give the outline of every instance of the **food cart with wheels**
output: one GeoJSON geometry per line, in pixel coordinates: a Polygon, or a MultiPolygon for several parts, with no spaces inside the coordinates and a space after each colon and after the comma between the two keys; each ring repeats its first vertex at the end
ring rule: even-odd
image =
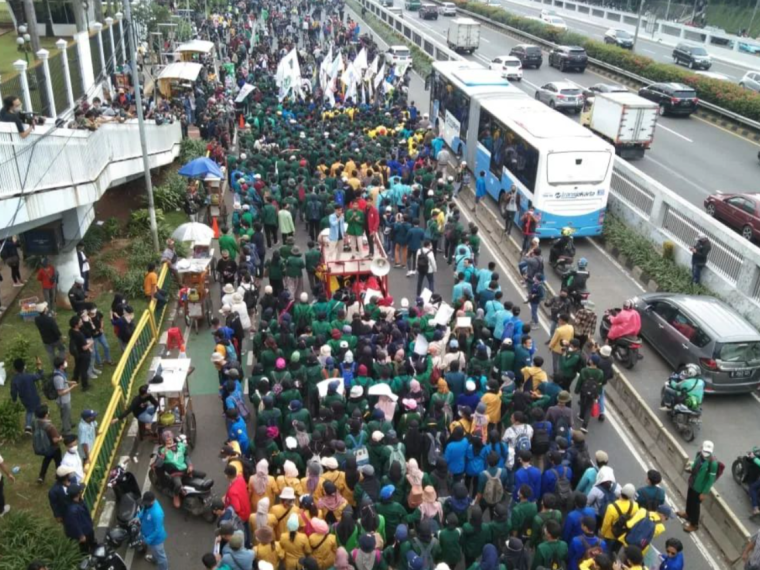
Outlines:
{"type": "Polygon", "coordinates": [[[168,359],[157,357],[152,360],[149,374],[151,379],[162,377],[162,382],[158,383],[149,382],[148,387],[149,394],[155,397],[159,404],[156,413],[155,429],[157,438],[163,430],[171,429],[175,437],[184,435],[190,448],[195,448],[197,436],[197,424],[188,385],[188,377],[192,369],[190,358],[168,359]]]}
{"type": "Polygon", "coordinates": [[[215,251],[212,245],[212,241],[213,237],[197,239],[191,243],[191,250],[193,259],[210,259],[210,263],[209,268],[212,279],[216,282],[217,281],[216,268],[216,260],[214,256],[215,251]]]}
{"type": "Polygon", "coordinates": [[[167,99],[171,99],[178,92],[180,93],[185,90],[192,89],[203,67],[200,63],[183,62],[185,61],[170,64],[163,68],[159,74],[156,81],[160,94],[167,99]]]}
{"type": "MultiPolygon", "coordinates": [[[[357,298],[362,304],[362,297],[361,293],[369,289],[379,291],[383,297],[389,295],[388,282],[388,276],[391,268],[382,243],[377,233],[371,235],[374,247],[374,254],[370,256],[366,235],[361,237],[361,252],[343,250],[337,243],[329,241],[329,229],[324,229],[319,236],[322,258],[317,274],[318,278],[324,283],[325,291],[330,295],[341,289],[348,289],[354,292],[357,298]]],[[[352,246],[355,238],[350,237],[352,246]]]]}
{"type": "Polygon", "coordinates": [[[180,308],[184,314],[185,321],[188,328],[192,324],[197,335],[199,331],[199,321],[205,320],[210,328],[213,308],[209,287],[209,274],[211,269],[212,257],[200,258],[182,259],[177,262],[177,269],[180,279],[180,289],[179,300],[180,308]]]}

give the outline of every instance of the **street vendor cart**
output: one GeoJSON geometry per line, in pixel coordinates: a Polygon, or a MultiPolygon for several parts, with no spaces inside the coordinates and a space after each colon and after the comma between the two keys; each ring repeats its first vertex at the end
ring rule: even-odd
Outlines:
{"type": "Polygon", "coordinates": [[[335,243],[329,241],[329,229],[325,229],[319,236],[319,242],[322,254],[321,262],[317,269],[317,276],[324,284],[326,292],[331,295],[340,289],[352,290],[361,303],[363,291],[372,290],[379,291],[384,298],[389,294],[388,283],[388,277],[391,267],[382,243],[377,234],[372,234],[374,249],[374,255],[370,256],[366,237],[362,237],[362,252],[346,252],[335,243]]]}
{"type": "Polygon", "coordinates": [[[184,314],[185,322],[188,327],[192,325],[197,335],[199,331],[199,321],[205,321],[210,328],[211,323],[213,307],[209,289],[209,277],[213,257],[196,258],[182,259],[177,262],[177,269],[180,279],[180,286],[179,301],[180,309],[184,314]]]}
{"type": "Polygon", "coordinates": [[[152,381],[148,384],[149,394],[153,395],[158,402],[155,426],[157,438],[165,429],[170,429],[174,434],[175,438],[181,435],[185,436],[191,449],[195,447],[197,436],[197,424],[188,385],[188,376],[191,370],[191,362],[190,358],[166,359],[157,357],[152,360],[150,376],[153,380],[158,377],[163,379],[159,384],[152,381]]]}

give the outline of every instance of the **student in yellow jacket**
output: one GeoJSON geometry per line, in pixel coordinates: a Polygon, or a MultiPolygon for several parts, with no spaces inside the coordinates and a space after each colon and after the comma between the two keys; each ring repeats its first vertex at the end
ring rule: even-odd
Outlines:
{"type": "Polygon", "coordinates": [[[634,485],[629,483],[622,487],[620,498],[607,506],[602,525],[601,534],[604,539],[609,541],[613,541],[618,544],[612,546],[613,552],[617,552],[622,544],[622,537],[625,533],[625,529],[621,533],[616,523],[620,517],[628,517],[629,521],[638,511],[639,507],[635,501],[636,491],[634,485]]]}
{"type": "Polygon", "coordinates": [[[309,541],[312,551],[311,555],[317,562],[319,566],[319,570],[329,570],[335,563],[337,548],[337,540],[335,535],[330,533],[329,525],[324,520],[312,517],[311,522],[313,532],[309,537],[309,541]]]}

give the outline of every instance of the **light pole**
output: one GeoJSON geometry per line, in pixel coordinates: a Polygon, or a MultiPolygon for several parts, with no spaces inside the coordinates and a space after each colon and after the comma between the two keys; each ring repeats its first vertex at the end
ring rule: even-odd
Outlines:
{"type": "Polygon", "coordinates": [[[28,45],[31,40],[31,36],[27,31],[28,29],[26,25],[19,25],[18,30],[19,35],[16,39],[16,42],[19,47],[18,49],[24,52],[25,57],[27,64],[29,64],[28,51],[28,45]]]}
{"type": "Polygon", "coordinates": [[[753,37],[752,31],[752,27],[756,14],[758,10],[758,5],[760,4],[760,0],[757,0],[754,8],[750,22],[747,28],[747,33],[748,37],[753,37]]]}
{"type": "Polygon", "coordinates": [[[68,107],[73,108],[75,104],[69,66],[67,51],[67,43],[65,39],[60,39],[56,42],[56,46],[62,54],[61,58],[63,63],[64,76],[67,96],[68,107]]]}
{"type": "Polygon", "coordinates": [[[107,26],[108,26],[111,51],[111,59],[113,68],[116,73],[117,59],[115,49],[115,45],[113,31],[113,27],[114,19],[109,16],[105,20],[107,26]]]}
{"type": "Polygon", "coordinates": [[[123,16],[124,16],[122,12],[117,12],[115,15],[119,25],[120,39],[120,47],[122,55],[122,59],[123,65],[126,65],[127,60],[127,56],[125,46],[124,32],[123,25],[123,16]]]}
{"type": "Polygon", "coordinates": [[[645,1],[646,0],[640,0],[640,2],[635,30],[633,42],[632,52],[636,50],[635,49],[639,33],[645,1]]]}
{"type": "MultiPolygon", "coordinates": [[[[144,122],[144,118],[142,102],[142,98],[140,90],[140,78],[137,66],[137,59],[135,42],[134,39],[129,42],[130,64],[132,74],[140,140],[145,181],[148,200],[148,206],[150,225],[154,250],[159,253],[159,244],[153,192],[150,169],[147,152],[147,143],[144,122]]],[[[130,0],[123,0],[124,6],[124,13],[128,29],[131,29],[134,24],[131,15],[131,11],[130,0]]]]}

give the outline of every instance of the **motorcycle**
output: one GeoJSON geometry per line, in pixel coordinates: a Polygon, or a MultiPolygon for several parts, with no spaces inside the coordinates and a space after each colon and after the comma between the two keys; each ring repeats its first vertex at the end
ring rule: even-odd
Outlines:
{"type": "MultiPolygon", "coordinates": [[[[627,335],[614,340],[612,344],[613,356],[627,369],[633,369],[640,358],[641,358],[640,351],[642,344],[641,338],[637,336],[627,335]]],[[[609,331],[611,328],[611,317],[617,315],[621,309],[616,308],[606,311],[600,324],[600,335],[603,340],[607,341],[609,331]]]]}
{"type": "Polygon", "coordinates": [[[550,265],[561,279],[565,278],[572,268],[574,263],[574,258],[576,253],[573,236],[565,236],[555,239],[550,249],[550,256],[549,261],[550,265]],[[561,240],[567,237],[567,242],[561,247],[561,240]]]}
{"type": "Polygon", "coordinates": [[[756,481],[760,474],[760,470],[754,463],[755,454],[751,451],[736,458],[733,463],[731,468],[732,476],[736,483],[743,487],[745,491],[749,492],[749,486],[756,481]]]}
{"type": "MultiPolygon", "coordinates": [[[[181,508],[195,516],[199,516],[208,522],[214,522],[216,518],[211,509],[214,497],[211,492],[215,480],[207,478],[202,472],[196,472],[182,475],[181,508]]],[[[156,465],[157,454],[153,453],[151,457],[151,463],[149,473],[150,484],[166,496],[174,497],[174,489],[171,477],[164,468],[156,465]]]]}
{"type": "Polygon", "coordinates": [[[116,527],[108,530],[103,544],[96,546],[92,554],[83,559],[78,568],[80,570],[127,570],[127,565],[117,551],[129,537],[129,533],[125,529],[116,527]]]}
{"type": "MultiPolygon", "coordinates": [[[[701,409],[697,410],[693,410],[682,403],[671,405],[666,412],[676,428],[686,442],[691,442],[694,440],[701,429],[702,420],[701,417],[702,413],[701,409]]],[[[671,385],[672,378],[666,382],[661,391],[661,400],[664,399],[665,389],[671,385]]]]}
{"type": "Polygon", "coordinates": [[[126,465],[118,464],[109,474],[107,486],[113,490],[116,500],[116,525],[127,532],[128,547],[143,552],[147,549],[141,534],[141,525],[137,516],[140,506],[141,492],[134,474],[126,470],[126,465]]]}

